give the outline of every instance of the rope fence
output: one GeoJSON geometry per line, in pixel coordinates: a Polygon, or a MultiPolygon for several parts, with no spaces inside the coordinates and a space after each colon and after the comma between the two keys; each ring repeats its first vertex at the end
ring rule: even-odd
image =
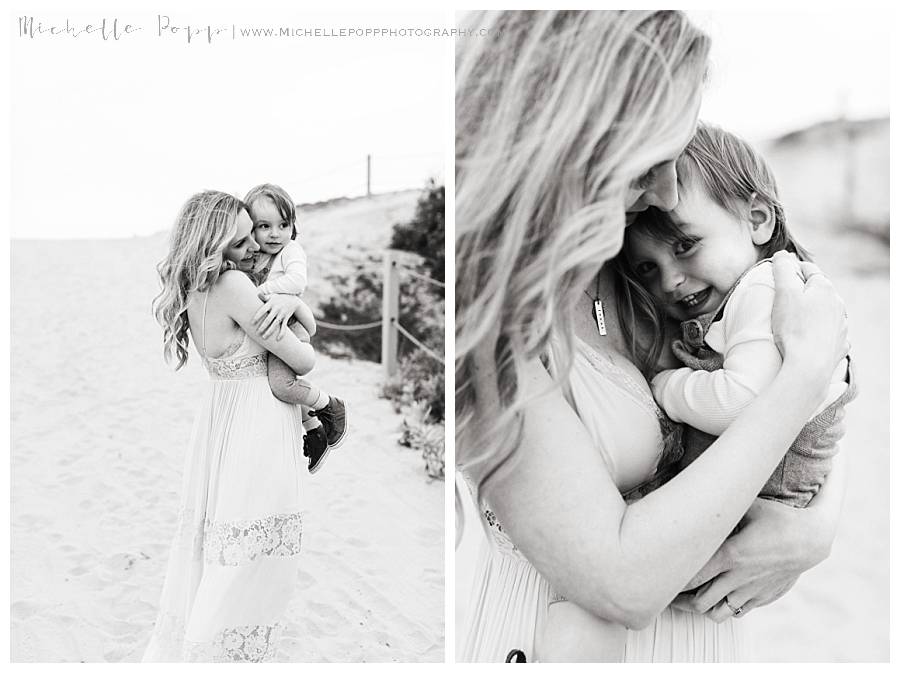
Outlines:
{"type": "MultiPolygon", "coordinates": [[[[398,335],[402,335],[427,355],[443,365],[445,360],[406,329],[399,321],[399,271],[438,287],[445,287],[445,283],[436,280],[418,272],[407,266],[399,263],[394,250],[385,251],[383,266],[384,270],[382,304],[382,319],[366,323],[347,325],[336,324],[316,319],[317,325],[333,330],[347,332],[360,331],[382,326],[382,363],[386,378],[393,376],[397,369],[398,335]]],[[[366,265],[358,265],[357,269],[362,269],[366,265]]]]}
{"type": "Polygon", "coordinates": [[[342,325],[331,323],[317,319],[316,321],[316,325],[326,327],[326,328],[338,331],[359,331],[376,327],[382,325],[382,320],[380,320],[368,323],[349,325],[342,325]]]}
{"type": "Polygon", "coordinates": [[[398,322],[395,328],[415,345],[432,358],[444,365],[444,359],[435,353],[424,344],[417,339],[398,322]]]}
{"type": "Polygon", "coordinates": [[[408,267],[402,265],[398,265],[403,271],[409,275],[417,278],[438,287],[445,287],[445,283],[436,280],[428,276],[419,273],[415,271],[408,267]]]}

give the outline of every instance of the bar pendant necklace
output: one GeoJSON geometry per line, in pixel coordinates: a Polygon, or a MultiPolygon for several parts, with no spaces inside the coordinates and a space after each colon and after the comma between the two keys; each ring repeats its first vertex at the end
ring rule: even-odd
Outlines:
{"type": "Polygon", "coordinates": [[[603,309],[602,301],[598,298],[593,301],[594,311],[594,316],[596,320],[598,331],[601,336],[606,336],[607,334],[603,309]]]}
{"type": "Polygon", "coordinates": [[[599,273],[598,271],[595,294],[593,298],[585,289],[584,293],[591,299],[593,299],[593,316],[596,322],[598,331],[601,336],[607,336],[607,332],[603,307],[599,292],[600,280],[599,273]]]}

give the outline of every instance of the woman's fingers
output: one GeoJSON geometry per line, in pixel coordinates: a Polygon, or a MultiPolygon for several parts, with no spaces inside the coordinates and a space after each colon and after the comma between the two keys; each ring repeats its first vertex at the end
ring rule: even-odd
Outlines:
{"type": "Polygon", "coordinates": [[[733,572],[726,572],[717,576],[714,580],[699,588],[695,593],[691,601],[693,611],[703,613],[713,609],[721,602],[723,598],[738,588],[741,580],[733,572]]]}
{"type": "Polygon", "coordinates": [[[742,603],[740,599],[735,595],[725,597],[706,614],[706,617],[717,623],[721,623],[729,619],[742,617],[749,611],[750,607],[747,603],[742,603]]]}
{"type": "MultiPolygon", "coordinates": [[[[779,251],[773,257],[773,275],[776,288],[780,290],[787,291],[802,292],[805,278],[802,271],[802,265],[795,256],[785,251],[779,251]]],[[[811,267],[816,267],[811,263],[806,263],[811,267]]]]}
{"type": "Polygon", "coordinates": [[[712,557],[705,565],[690,581],[683,590],[690,591],[700,586],[705,584],[714,578],[732,569],[734,567],[730,542],[727,539],[719,548],[712,557]]]}

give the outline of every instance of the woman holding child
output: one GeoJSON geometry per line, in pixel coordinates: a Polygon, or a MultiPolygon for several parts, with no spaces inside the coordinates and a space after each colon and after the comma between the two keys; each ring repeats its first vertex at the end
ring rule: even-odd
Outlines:
{"type": "MultiPolygon", "coordinates": [[[[625,226],[650,207],[661,213],[675,208],[684,185],[674,163],[693,137],[710,41],[679,12],[509,12],[480,15],[473,20],[495,37],[462,42],[457,61],[457,311],[456,356],[457,464],[471,485],[489,535],[476,572],[474,604],[460,641],[459,661],[502,661],[515,649],[532,661],[739,661],[744,653],[738,617],[781,596],[806,569],[827,557],[841,505],[843,469],[837,460],[825,485],[804,509],[755,497],[846,371],[846,322],[842,303],[817,268],[780,252],[771,264],[769,296],[770,340],[781,354],[769,380],[702,454],[675,476],[682,450],[678,431],[658,407],[643,375],[661,368],[659,361],[644,361],[664,324],[638,320],[634,303],[623,302],[628,282],[660,295],[663,269],[685,242],[675,234],[661,253],[632,247],[628,273],[618,274],[610,262],[622,246],[625,226]]],[[[710,281],[675,296],[692,319],[728,298],[710,281]]],[[[766,246],[750,211],[761,204],[748,195],[746,264],[756,263],[766,246]]],[[[830,425],[832,445],[841,430],[839,414],[830,425]]],[[[762,203],[765,222],[774,221],[773,203],[762,203]]]]}
{"type": "Polygon", "coordinates": [[[296,583],[302,534],[301,473],[307,467],[299,453],[304,431],[297,404],[303,403],[319,412],[327,439],[309,462],[318,462],[331,440],[341,441],[344,428],[334,427],[339,403],[310,384],[299,385],[294,379],[311,371],[315,356],[308,337],[316,330],[311,311],[295,295],[303,289],[272,296],[264,305],[248,271],[252,271],[262,249],[274,258],[296,235],[292,202],[283,222],[269,212],[269,190],[249,194],[248,204],[215,190],[196,194],[185,203],[173,229],[168,255],[158,267],[163,287],[153,306],[156,317],[163,327],[166,359],[176,359],[178,369],[187,362],[189,335],[210,376],[186,451],[181,506],[156,624],[144,661],[269,661],[275,656],[282,620],[296,583]],[[251,218],[254,208],[262,209],[279,235],[263,234],[251,218]],[[299,321],[291,330],[282,329],[289,313],[299,321]]]}

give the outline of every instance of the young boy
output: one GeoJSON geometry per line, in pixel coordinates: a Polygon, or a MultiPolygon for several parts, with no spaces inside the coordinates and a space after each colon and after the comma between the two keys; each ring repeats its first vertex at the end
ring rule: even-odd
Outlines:
{"type": "MultiPolygon", "coordinates": [[[[264,183],[250,190],[244,200],[250,210],[250,215],[254,225],[253,235],[260,248],[252,274],[261,295],[280,294],[302,296],[307,286],[307,255],[297,240],[296,211],[293,201],[281,187],[264,183]]],[[[304,379],[299,377],[280,359],[270,354],[268,361],[268,378],[273,394],[284,403],[300,405],[303,426],[305,430],[303,454],[309,458],[308,472],[314,473],[320,468],[329,451],[340,446],[345,438],[347,430],[345,403],[341,400],[328,395],[304,379]]]]}

